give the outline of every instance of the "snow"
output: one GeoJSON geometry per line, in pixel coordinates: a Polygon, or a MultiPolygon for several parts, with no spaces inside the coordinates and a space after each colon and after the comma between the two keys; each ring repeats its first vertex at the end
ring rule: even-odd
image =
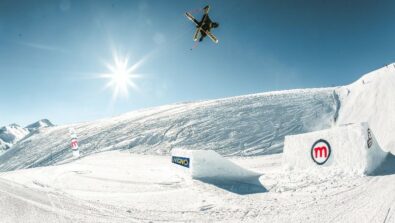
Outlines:
{"type": "Polygon", "coordinates": [[[0,128],[0,153],[10,148],[19,141],[28,137],[34,133],[37,133],[37,131],[43,128],[50,127],[54,125],[47,119],[43,119],[39,121],[28,126],[24,128],[16,124],[11,124],[7,126],[0,128]]]}
{"type": "Polygon", "coordinates": [[[10,124],[10,125],[0,128],[0,150],[5,150],[9,148],[14,144],[29,134],[29,132],[27,129],[23,128],[16,124],[10,124]]]}
{"type": "Polygon", "coordinates": [[[302,169],[310,172],[341,171],[346,171],[357,174],[369,174],[374,172],[384,161],[387,155],[379,146],[374,136],[367,123],[358,123],[335,127],[325,130],[290,136],[286,136],[283,157],[283,165],[290,169],[302,169]],[[314,143],[320,140],[325,140],[325,143],[314,143]],[[320,150],[315,151],[318,147],[320,150]]]}
{"type": "Polygon", "coordinates": [[[174,149],[172,152],[172,157],[183,157],[188,158],[189,162],[189,168],[181,165],[175,165],[175,167],[182,170],[181,172],[185,172],[189,175],[194,179],[206,179],[210,178],[230,180],[240,180],[248,178],[260,176],[261,174],[245,169],[239,166],[224,158],[214,151],[210,150],[192,150],[174,149]]]}
{"type": "Polygon", "coordinates": [[[395,86],[395,62],[365,75],[357,81],[347,86],[342,87],[336,90],[340,96],[341,102],[341,106],[338,119],[338,124],[368,122],[374,133],[382,149],[386,151],[389,151],[395,154],[395,115],[395,91],[393,90],[395,86]]]}
{"type": "Polygon", "coordinates": [[[50,127],[55,126],[47,119],[44,119],[40,120],[25,127],[27,129],[31,132],[40,129],[48,127],[50,127]]]}
{"type": "Polygon", "coordinates": [[[40,132],[18,143],[0,157],[0,171],[51,165],[67,162],[72,158],[70,151],[70,140],[68,132],[69,128],[74,128],[77,132],[81,156],[87,156],[94,153],[112,150],[129,150],[135,153],[169,155],[172,148],[179,148],[213,150],[224,156],[252,156],[277,153],[282,152],[284,136],[327,128],[332,125],[337,109],[337,103],[334,96],[334,89],[330,88],[320,89],[295,90],[249,95],[215,100],[174,104],[131,112],[117,117],[90,122],[59,126],[41,129],[40,132]]]}
{"type": "Polygon", "coordinates": [[[12,125],[2,127],[0,130],[0,137],[3,141],[11,143],[14,143],[26,136],[29,132],[29,131],[23,128],[16,124],[10,124],[12,125]]]}
{"type": "Polygon", "coordinates": [[[215,100],[175,104],[136,111],[116,117],[91,122],[42,128],[22,139],[0,156],[0,172],[0,184],[0,222],[266,222],[395,222],[395,155],[395,129],[394,104],[395,64],[370,73],[351,85],[336,88],[304,89],[249,95],[215,100]],[[297,146],[312,136],[325,136],[334,148],[334,154],[345,154],[343,159],[329,161],[322,168],[337,166],[333,171],[327,171],[317,174],[310,168],[311,160],[294,161],[301,155],[296,152],[305,145],[297,146]],[[195,172],[183,172],[183,167],[172,164],[170,153],[180,148],[190,150],[179,156],[190,156],[195,172]],[[69,127],[77,131],[81,157],[77,159],[71,155],[69,127]],[[367,126],[360,122],[368,122],[372,132],[374,157],[366,153],[367,126]],[[382,158],[379,148],[390,152],[376,169],[372,171],[377,164],[371,162],[382,158]],[[287,142],[283,154],[284,138],[288,135],[300,135],[307,139],[294,138],[294,142],[287,142]],[[283,159],[294,168],[283,166],[283,159]],[[353,172],[371,172],[368,176],[353,172]],[[340,138],[339,142],[333,142],[331,137],[340,138]],[[351,150],[338,149],[344,146],[351,150]],[[253,181],[244,180],[251,177],[253,181]]]}
{"type": "MultiPolygon", "coordinates": [[[[228,159],[241,167],[264,174],[258,179],[269,192],[237,194],[228,188],[221,188],[215,185],[192,179],[187,179],[173,171],[174,165],[170,161],[170,156],[132,154],[126,151],[112,151],[92,155],[67,164],[0,173],[0,214],[7,217],[1,222],[14,222],[18,220],[25,222],[36,222],[41,220],[48,222],[209,222],[369,222],[393,222],[395,218],[395,189],[393,185],[395,178],[395,168],[385,175],[371,176],[322,175],[313,177],[306,173],[297,174],[283,170],[281,166],[282,154],[253,157],[234,157],[228,159]]],[[[233,187],[238,187],[237,182],[233,187]]]]}

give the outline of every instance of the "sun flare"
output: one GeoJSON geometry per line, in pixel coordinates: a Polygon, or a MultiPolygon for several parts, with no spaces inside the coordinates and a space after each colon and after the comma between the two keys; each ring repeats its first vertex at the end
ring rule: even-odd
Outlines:
{"type": "Polygon", "coordinates": [[[119,57],[116,53],[114,56],[114,60],[113,64],[105,64],[109,71],[109,73],[103,74],[100,76],[103,78],[108,79],[108,84],[107,82],[106,88],[113,88],[113,98],[114,100],[120,97],[129,97],[129,87],[136,91],[140,90],[134,80],[140,78],[140,75],[134,73],[135,70],[140,66],[143,60],[141,60],[135,64],[129,67],[129,57],[119,57]]]}

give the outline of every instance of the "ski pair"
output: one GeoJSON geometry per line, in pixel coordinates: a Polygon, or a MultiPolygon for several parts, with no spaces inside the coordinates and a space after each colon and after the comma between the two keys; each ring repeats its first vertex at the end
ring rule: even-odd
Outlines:
{"type": "Polygon", "coordinates": [[[205,32],[208,37],[209,35],[209,37],[214,43],[218,43],[218,39],[210,32],[201,28],[202,25],[199,25],[199,22],[188,12],[187,11],[186,16],[187,18],[196,24],[197,28],[194,34],[193,39],[195,41],[197,41],[198,37],[198,36],[200,32],[201,31],[205,32]]]}

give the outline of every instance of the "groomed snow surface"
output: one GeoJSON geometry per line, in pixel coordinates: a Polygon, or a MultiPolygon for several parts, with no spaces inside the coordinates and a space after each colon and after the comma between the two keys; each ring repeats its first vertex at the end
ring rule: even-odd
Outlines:
{"type": "Polygon", "coordinates": [[[286,91],[243,96],[233,98],[171,105],[137,111],[117,117],[94,122],[45,128],[18,142],[0,157],[0,170],[9,172],[0,172],[0,210],[1,222],[381,222],[395,222],[395,115],[395,64],[390,65],[370,73],[351,85],[335,88],[286,91]],[[80,159],[72,159],[68,130],[71,126],[78,132],[81,155],[80,159]],[[322,138],[331,145],[332,156],[325,160],[324,141],[313,144],[322,138]],[[183,160],[173,160],[172,156],[184,158],[189,157],[188,169],[183,160]],[[311,158],[312,151],[316,156],[316,164],[311,158]]]}
{"type": "Polygon", "coordinates": [[[246,158],[231,158],[230,161],[249,170],[263,174],[258,180],[269,192],[239,194],[232,191],[246,189],[243,183],[225,184],[225,187],[188,178],[184,174],[174,171],[175,166],[170,161],[170,156],[143,155],[133,154],[126,151],[113,151],[93,155],[68,164],[50,167],[35,168],[1,173],[0,178],[0,213],[4,222],[209,222],[370,222],[395,222],[395,192],[394,186],[395,175],[364,177],[342,174],[312,177],[306,172],[297,173],[284,171],[281,167],[281,154],[246,158]]]}

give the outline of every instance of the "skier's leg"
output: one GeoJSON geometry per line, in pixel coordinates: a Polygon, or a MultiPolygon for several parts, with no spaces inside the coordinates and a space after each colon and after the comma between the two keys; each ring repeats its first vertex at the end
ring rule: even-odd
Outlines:
{"type": "Polygon", "coordinates": [[[201,42],[207,35],[205,31],[201,29],[200,32],[200,37],[199,42],[201,42]]]}

